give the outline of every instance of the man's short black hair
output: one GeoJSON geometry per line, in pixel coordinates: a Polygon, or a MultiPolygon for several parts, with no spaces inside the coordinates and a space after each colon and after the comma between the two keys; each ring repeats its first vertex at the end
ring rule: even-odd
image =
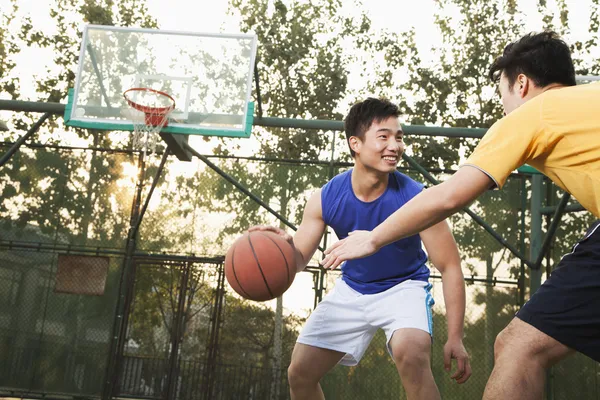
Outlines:
{"type": "MultiPolygon", "coordinates": [[[[363,139],[365,133],[371,126],[375,122],[380,122],[392,117],[399,117],[400,113],[398,106],[394,104],[386,99],[368,98],[367,99],[353,105],[350,110],[344,121],[344,128],[348,146],[350,137],[355,136],[363,139]]],[[[350,152],[353,158],[355,156],[355,152],[350,147],[350,152]]]]}
{"type": "Polygon", "coordinates": [[[498,82],[502,73],[507,77],[511,89],[519,74],[523,74],[532,80],[537,87],[544,87],[556,83],[568,86],[576,85],[575,72],[570,50],[567,44],[553,31],[545,31],[540,33],[531,33],[524,36],[520,39],[506,46],[502,55],[494,61],[489,70],[489,76],[491,80],[498,82]]]}

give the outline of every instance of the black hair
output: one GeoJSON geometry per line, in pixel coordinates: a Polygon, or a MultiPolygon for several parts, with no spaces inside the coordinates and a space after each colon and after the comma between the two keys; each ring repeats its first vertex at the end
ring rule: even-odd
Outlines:
{"type": "MultiPolygon", "coordinates": [[[[344,120],[344,129],[348,145],[350,137],[355,136],[363,139],[365,133],[371,126],[375,122],[380,122],[392,117],[399,117],[400,113],[398,106],[394,104],[386,99],[368,98],[367,99],[353,105],[344,120]]],[[[353,158],[355,156],[355,152],[350,147],[350,152],[353,158]]]]}
{"type": "Polygon", "coordinates": [[[556,83],[568,86],[576,85],[575,72],[570,50],[567,44],[553,31],[545,31],[540,33],[531,33],[506,46],[502,55],[493,62],[489,69],[489,78],[493,81],[498,82],[502,73],[507,77],[511,89],[520,73],[530,78],[537,87],[544,87],[556,83]]]}

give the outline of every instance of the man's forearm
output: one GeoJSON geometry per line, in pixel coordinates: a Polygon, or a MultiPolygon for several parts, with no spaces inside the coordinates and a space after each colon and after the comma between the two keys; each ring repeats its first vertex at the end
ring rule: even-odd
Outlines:
{"type": "Polygon", "coordinates": [[[448,338],[457,338],[462,339],[464,332],[464,321],[466,301],[464,278],[460,267],[455,267],[442,274],[443,293],[445,302],[448,328],[448,338]]]}
{"type": "Polygon", "coordinates": [[[296,248],[294,248],[295,253],[296,271],[296,272],[300,272],[304,270],[308,264],[308,260],[305,260],[305,259],[302,253],[296,248]]]}
{"type": "Polygon", "coordinates": [[[378,249],[386,245],[406,237],[414,235],[442,221],[457,211],[461,207],[456,207],[451,204],[448,199],[444,184],[433,187],[422,192],[396,211],[380,224],[372,231],[373,241],[378,249]]]}

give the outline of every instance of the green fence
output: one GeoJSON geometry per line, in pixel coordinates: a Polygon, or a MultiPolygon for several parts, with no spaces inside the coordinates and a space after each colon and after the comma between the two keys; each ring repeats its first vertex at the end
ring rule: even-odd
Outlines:
{"type": "MultiPolygon", "coordinates": [[[[222,257],[230,243],[248,227],[260,223],[281,224],[276,218],[197,160],[187,164],[169,159],[141,226],[131,266],[136,275],[130,286],[122,281],[128,229],[136,210],[135,193],[140,187],[143,201],[159,161],[149,160],[140,182],[138,155],[124,151],[38,147],[22,147],[0,171],[0,393],[52,398],[63,396],[101,397],[107,382],[114,379],[116,395],[141,398],[216,399],[289,399],[285,370],[274,370],[274,312],[272,307],[240,300],[222,280],[222,257]],[[114,353],[119,298],[126,298],[127,331],[119,354],[114,353]],[[106,367],[110,357],[118,357],[118,372],[106,367]]],[[[479,399],[493,365],[493,341],[528,296],[529,272],[517,259],[470,218],[460,214],[450,220],[463,260],[463,270],[467,278],[467,313],[464,342],[471,356],[473,375],[466,385],[455,385],[443,369],[442,352],[446,333],[441,281],[432,277],[435,304],[434,313],[433,372],[444,399],[479,399]]],[[[314,163],[231,157],[210,159],[248,190],[274,207],[293,224],[299,223],[304,203],[312,191],[349,166],[334,162],[314,163]]],[[[337,367],[321,382],[328,399],[404,399],[400,380],[379,333],[357,368],[337,367]]],[[[523,255],[529,252],[530,176],[514,174],[503,191],[488,192],[471,208],[523,255]]],[[[548,398],[567,399],[577,392],[580,399],[597,399],[600,383],[598,364],[578,355],[552,369],[548,398]]],[[[565,239],[555,242],[549,258],[557,261],[590,220],[589,214],[569,214],[558,233],[565,239]]],[[[288,366],[296,336],[306,315],[287,312],[284,316],[282,338],[282,366],[288,366]]],[[[330,288],[334,273],[321,280],[319,270],[311,268],[316,287],[305,289],[305,297],[318,299],[330,288]]],[[[545,204],[557,204],[556,189],[548,185],[544,189],[545,204]]],[[[417,171],[400,169],[424,182],[417,171]]],[[[445,179],[444,171],[433,171],[437,179],[445,179]]],[[[0,154],[9,148],[3,144],[0,154]]]]}

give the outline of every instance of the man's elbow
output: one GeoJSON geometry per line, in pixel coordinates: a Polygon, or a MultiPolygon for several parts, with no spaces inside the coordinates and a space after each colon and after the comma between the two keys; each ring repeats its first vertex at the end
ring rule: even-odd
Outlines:
{"type": "Polygon", "coordinates": [[[451,279],[459,281],[464,281],[464,276],[461,267],[460,259],[456,262],[443,262],[436,265],[434,264],[436,268],[440,273],[443,279],[451,279]]]}
{"type": "Polygon", "coordinates": [[[459,188],[448,188],[448,190],[444,190],[443,201],[443,206],[449,216],[461,210],[469,205],[471,201],[469,197],[459,188]]]}

